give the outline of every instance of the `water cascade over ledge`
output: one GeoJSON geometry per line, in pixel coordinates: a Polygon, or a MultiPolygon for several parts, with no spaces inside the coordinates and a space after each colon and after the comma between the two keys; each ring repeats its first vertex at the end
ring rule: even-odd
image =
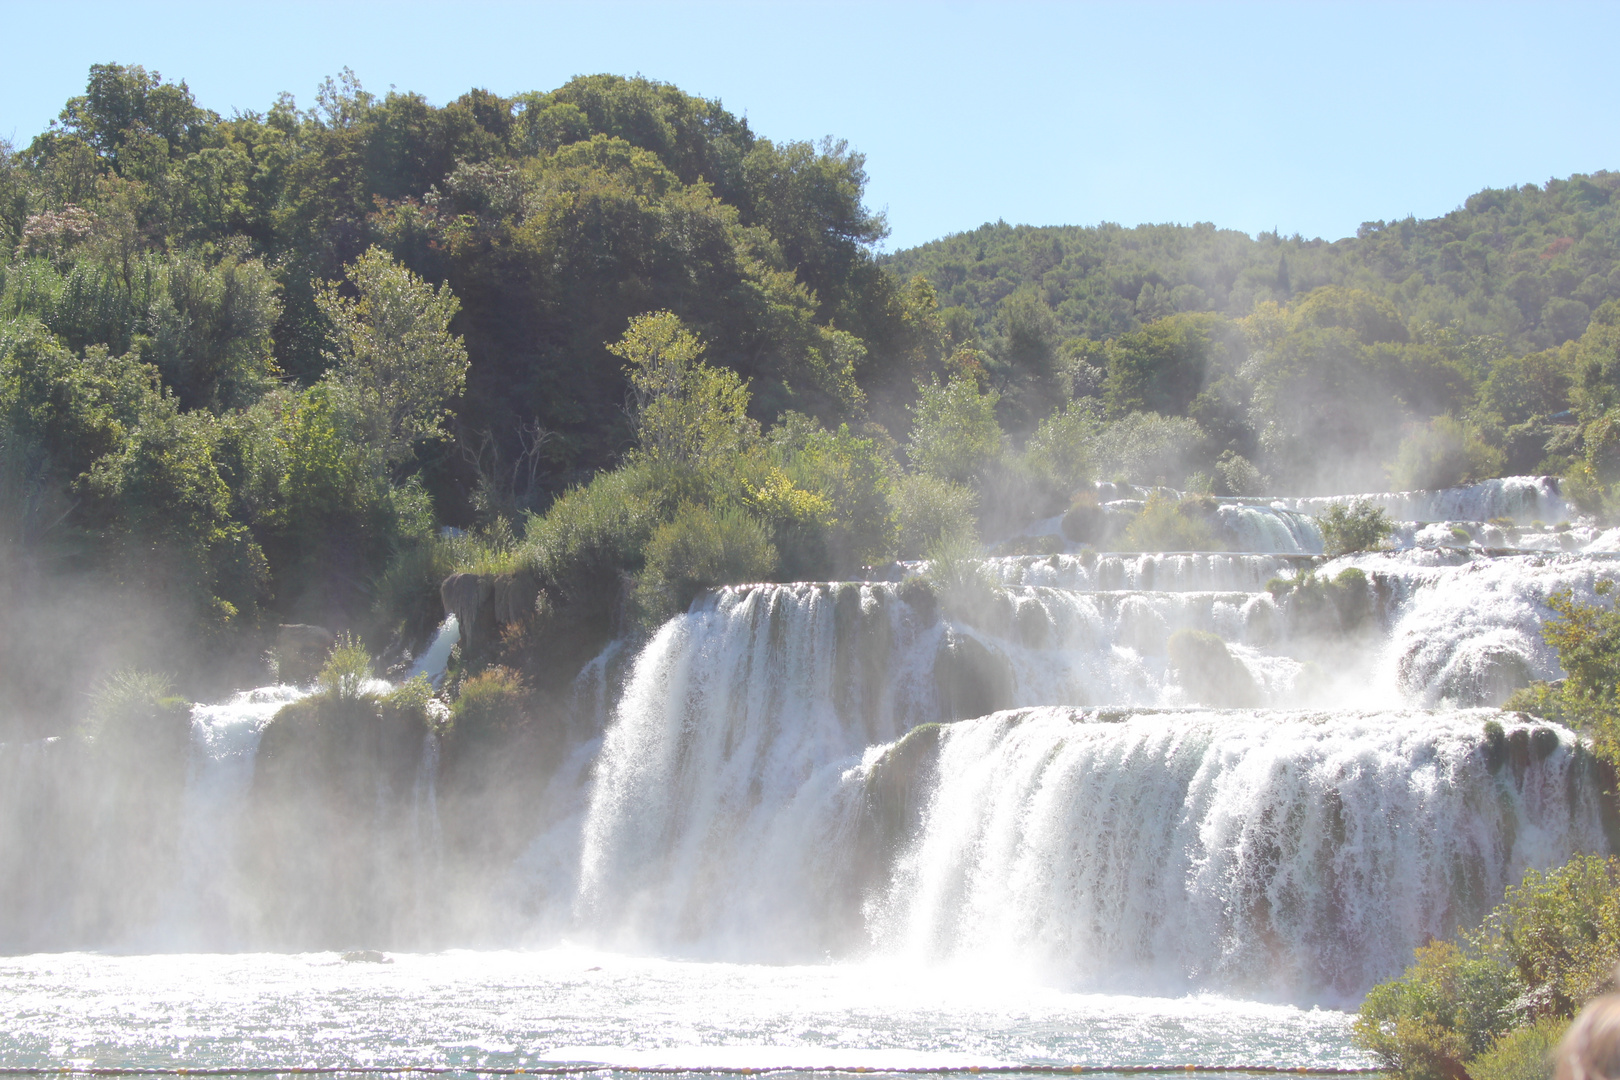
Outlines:
{"type": "MultiPolygon", "coordinates": [[[[1551,480],[1512,478],[1456,491],[1375,496],[1405,519],[1396,550],[1326,560],[1314,519],[1324,500],[1228,500],[1216,509],[1241,551],[1126,554],[1075,548],[985,560],[982,581],[935,589],[916,565],[891,580],[732,586],[707,593],[645,641],[618,641],[576,680],[569,716],[516,752],[364,717],[341,731],[271,718],[307,691],[275,686],[191,709],[189,743],[131,773],[90,740],[0,745],[0,811],[25,826],[0,833],[0,948],[153,950],[420,949],[556,945],[741,964],[855,961],[970,966],[1088,992],[1172,995],[1208,991],[1276,1002],[1345,1004],[1403,967],[1415,945],[1477,921],[1524,872],[1611,847],[1617,826],[1602,770],[1570,731],[1498,708],[1515,687],[1560,673],[1538,630],[1555,591],[1587,599],[1616,566],[1588,525],[1579,551],[1424,541],[1437,519],[1529,535],[1566,511],[1551,480]]],[[[456,630],[453,619],[415,669],[442,673],[456,630]]]]}

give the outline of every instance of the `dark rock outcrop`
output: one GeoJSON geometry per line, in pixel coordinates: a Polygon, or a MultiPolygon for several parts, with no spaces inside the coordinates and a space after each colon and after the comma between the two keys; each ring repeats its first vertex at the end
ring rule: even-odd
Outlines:
{"type": "Polygon", "coordinates": [[[336,640],[336,635],[330,630],[320,626],[304,624],[283,624],[278,627],[274,650],[280,679],[284,683],[302,685],[309,683],[325,662],[336,640]]]}

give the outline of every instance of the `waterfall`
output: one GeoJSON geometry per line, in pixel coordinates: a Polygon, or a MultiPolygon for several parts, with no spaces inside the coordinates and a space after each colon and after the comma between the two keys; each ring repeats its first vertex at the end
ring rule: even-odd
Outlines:
{"type": "Polygon", "coordinates": [[[1323,549],[1322,535],[1313,517],[1295,510],[1278,506],[1261,506],[1239,503],[1218,506],[1217,511],[1222,528],[1235,539],[1237,547],[1245,551],[1296,554],[1320,554],[1323,549]]]}
{"type": "Polygon", "coordinates": [[[1611,564],[1588,555],[1486,555],[1478,549],[1408,549],[1332,560],[1274,553],[1023,556],[986,560],[989,585],[939,597],[919,582],[742,587],[721,589],[663,627],[635,660],[609,719],[585,813],[575,923],[602,943],[713,958],[797,960],[872,953],[916,960],[1015,963],[1073,985],[1163,993],[1209,990],[1294,1001],[1347,1002],[1403,966],[1415,945],[1478,921],[1527,868],[1557,866],[1575,852],[1607,849],[1596,766],[1569,731],[1491,710],[1527,679],[1557,677],[1557,661],[1538,634],[1550,594],[1563,589],[1588,600],[1611,564]],[[1508,751],[1493,749],[1486,722],[1500,725],[1508,751]]]}
{"type": "MultiPolygon", "coordinates": [[[[1206,508],[1238,551],[1108,554],[1040,534],[1063,551],[995,558],[947,589],[916,563],[882,581],[737,585],[711,591],[648,637],[619,639],[552,696],[547,728],[523,750],[453,729],[440,702],[430,732],[367,707],[335,725],[284,686],[195,707],[176,769],[156,749],[133,764],[82,736],[0,746],[0,843],[0,948],[303,949],[573,943],[704,960],[795,962],[864,958],[1016,970],[1070,987],[1160,994],[1208,991],[1290,1002],[1345,1003],[1403,967],[1414,945],[1477,921],[1527,869],[1610,848],[1595,762],[1570,731],[1497,710],[1516,687],[1561,674],[1539,631],[1555,592],[1589,601],[1620,568],[1591,522],[1569,523],[1554,480],[1514,477],[1451,491],[1370,496],[1401,517],[1394,550],[1326,559],[1313,513],[1336,499],[1223,499],[1206,508]]],[[[449,617],[408,673],[441,681],[460,627],[449,617]]],[[[1121,487],[1106,492],[1116,510],[1150,492],[1121,487]]]]}
{"type": "Polygon", "coordinates": [[[824,808],[838,797],[842,773],[869,745],[889,742],[929,715],[920,708],[934,697],[921,660],[942,637],[943,627],[927,625],[886,586],[766,587],[723,590],[692,613],[667,623],[641,654],[604,741],[586,820],[579,900],[581,915],[616,944],[660,948],[703,945],[710,953],[764,947],[786,927],[814,927],[808,937],[835,934],[815,902],[825,887],[813,878],[835,877],[847,819],[824,808]]]}
{"type": "Polygon", "coordinates": [[[1557,479],[1553,477],[1518,476],[1501,478],[1440,490],[1370,493],[1351,495],[1278,499],[1273,504],[1311,515],[1321,515],[1332,503],[1364,500],[1382,508],[1395,520],[1415,522],[1453,521],[1486,522],[1496,519],[1507,519],[1521,525],[1539,521],[1551,524],[1572,518],[1571,509],[1560,494],[1557,479]]]}
{"type": "Polygon", "coordinates": [[[223,704],[193,706],[191,749],[181,806],[178,868],[162,922],[148,943],[157,946],[196,950],[229,948],[237,942],[240,928],[232,914],[239,909],[235,893],[241,886],[237,840],[254,771],[255,757],[264,727],[282,706],[303,696],[295,687],[277,686],[239,693],[223,704]]]}
{"type": "Polygon", "coordinates": [[[1596,772],[1566,731],[1538,727],[1525,762],[1491,762],[1481,731],[1490,711],[1286,713],[1198,711],[1102,718],[1073,710],[1040,708],[950,725],[937,754],[937,783],[891,882],[871,907],[877,944],[915,958],[1008,957],[1086,986],[1166,992],[1203,988],[1296,1000],[1353,998],[1375,980],[1403,967],[1415,945],[1476,921],[1526,868],[1556,866],[1572,851],[1603,847],[1596,772]]]}
{"type": "Polygon", "coordinates": [[[1172,592],[1195,591],[1257,591],[1273,578],[1289,576],[1312,561],[1275,554],[1219,553],[1171,553],[1105,554],[998,557],[986,560],[987,568],[998,584],[1013,586],[1042,586],[1079,591],[1156,590],[1172,592]]]}

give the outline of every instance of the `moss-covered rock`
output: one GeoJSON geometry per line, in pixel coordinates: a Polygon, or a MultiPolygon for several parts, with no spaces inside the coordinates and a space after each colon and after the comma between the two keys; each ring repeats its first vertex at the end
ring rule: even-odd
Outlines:
{"type": "Polygon", "coordinates": [[[941,719],[965,719],[984,715],[1008,707],[1012,699],[1013,676],[1010,661],[999,651],[965,634],[949,633],[942,642],[935,657],[934,678],[941,719]]]}
{"type": "Polygon", "coordinates": [[[1188,696],[1197,703],[1220,707],[1252,707],[1259,704],[1260,692],[1246,666],[1231,654],[1224,640],[1215,634],[1183,628],[1170,636],[1167,648],[1170,663],[1188,696]]]}
{"type": "Polygon", "coordinates": [[[244,847],[244,871],[253,894],[262,900],[258,924],[241,928],[249,939],[280,948],[346,948],[353,945],[387,945],[416,930],[417,897],[392,875],[379,874],[379,867],[410,866],[422,843],[413,813],[428,735],[414,712],[371,694],[347,697],[318,693],[284,706],[264,729],[256,759],[244,847]]]}

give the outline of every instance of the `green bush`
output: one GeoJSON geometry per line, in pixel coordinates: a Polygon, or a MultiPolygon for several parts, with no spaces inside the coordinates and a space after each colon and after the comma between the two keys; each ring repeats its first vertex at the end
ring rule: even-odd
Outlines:
{"type": "Polygon", "coordinates": [[[1141,484],[1160,484],[1178,482],[1195,466],[1206,436],[1196,421],[1186,417],[1173,417],[1147,412],[1129,414],[1111,421],[1097,431],[1090,440],[1090,453],[1097,477],[1141,484]]]}
{"type": "Polygon", "coordinates": [[[1231,450],[1223,452],[1215,464],[1215,470],[1225,494],[1236,496],[1254,496],[1262,494],[1271,481],[1260,473],[1259,469],[1244,457],[1231,450]]]}
{"type": "Polygon", "coordinates": [[[977,541],[976,509],[979,499],[971,488],[926,474],[912,474],[903,478],[896,484],[892,494],[894,512],[898,530],[898,553],[901,558],[918,558],[943,540],[977,541]]]}
{"type": "Polygon", "coordinates": [[[966,611],[990,598],[996,588],[972,537],[966,534],[944,535],[926,550],[927,567],[924,573],[924,580],[947,609],[959,612],[966,611]]]}
{"type": "Polygon", "coordinates": [[[789,412],[769,435],[769,457],[775,468],[798,490],[817,498],[826,511],[816,515],[792,514],[788,528],[777,528],[775,538],[786,571],[795,577],[850,576],[861,566],[882,561],[892,554],[897,529],[890,501],[895,462],[877,439],[857,437],[846,424],[831,432],[804,415],[789,412]],[[818,568],[808,573],[798,572],[800,566],[818,568]]]}
{"type": "Polygon", "coordinates": [[[373,677],[371,656],[364,643],[344,632],[338,639],[314,681],[317,694],[337,702],[355,702],[367,696],[365,686],[373,677]]]}
{"type": "Polygon", "coordinates": [[[777,565],[777,553],[761,523],[739,509],[687,504],[679,508],[671,520],[655,528],[646,546],[646,564],[636,590],[638,605],[647,621],[658,622],[686,608],[701,591],[715,586],[768,580],[777,565]]]}
{"type": "Polygon", "coordinates": [[[1272,578],[1265,588],[1281,605],[1285,605],[1299,629],[1320,632],[1350,631],[1356,629],[1372,611],[1367,576],[1358,567],[1347,567],[1330,580],[1317,575],[1314,569],[1302,569],[1289,578],[1272,578]]]}
{"type": "Polygon", "coordinates": [[[959,484],[972,484],[1000,453],[1002,434],[994,412],[998,396],[995,391],[981,392],[975,378],[965,374],[956,376],[943,385],[938,382],[920,385],[918,403],[914,411],[909,453],[913,465],[921,472],[941,480],[959,484]]]}
{"type": "Polygon", "coordinates": [[[1334,557],[1356,552],[1380,549],[1385,543],[1395,527],[1385,510],[1368,500],[1355,500],[1348,502],[1335,502],[1318,518],[1325,554],[1334,557]]]}
{"type": "Polygon", "coordinates": [[[531,703],[529,691],[521,677],[515,672],[505,667],[493,666],[464,681],[451,708],[451,734],[459,741],[506,737],[516,732],[525,722],[531,703]]]}
{"type": "Polygon", "coordinates": [[[1406,1080],[1454,1080],[1465,1069],[1478,1080],[1492,1069],[1523,1069],[1580,1007],[1605,989],[1620,951],[1620,860],[1588,854],[1545,874],[1532,869],[1476,930],[1460,932],[1457,941],[1438,941],[1417,949],[1413,965],[1398,979],[1380,984],[1369,993],[1353,1026],[1353,1039],[1406,1080]],[[1541,1023],[1540,1033],[1504,1037],[1541,1023]]]}
{"type": "Polygon", "coordinates": [[[1018,459],[1019,469],[1038,492],[1061,509],[1093,478],[1090,444],[1099,426],[1096,416],[1080,404],[1073,403],[1043,420],[1026,442],[1018,459]]]}
{"type": "Polygon", "coordinates": [[[382,696],[378,706],[383,720],[423,727],[429,731],[442,732],[448,725],[450,714],[434,695],[433,687],[425,674],[418,674],[382,696]]]}
{"type": "Polygon", "coordinates": [[[190,731],[190,704],[173,693],[173,681],[166,675],[134,669],[125,669],[106,676],[93,691],[82,732],[101,746],[115,753],[124,748],[150,746],[172,749],[177,745],[184,746],[190,731]]]}
{"type": "Polygon", "coordinates": [[[1591,998],[1604,991],[1620,957],[1620,859],[1585,854],[1546,874],[1531,869],[1521,884],[1510,889],[1503,904],[1486,921],[1485,932],[1500,943],[1501,952],[1526,987],[1524,1004],[1533,1014],[1570,1017],[1591,998]]]}
{"type": "Polygon", "coordinates": [[[1155,491],[1149,495],[1143,508],[1125,528],[1123,547],[1127,550],[1142,551],[1203,551],[1222,550],[1225,545],[1220,542],[1207,516],[1208,507],[1203,499],[1182,499],[1161,491],[1155,491]]]}
{"type": "Polygon", "coordinates": [[[625,361],[635,405],[638,440],[641,452],[655,462],[695,469],[722,469],[758,440],[758,424],[746,414],[750,397],[746,383],[734,370],[703,363],[704,344],[668,310],[634,316],[619,341],[607,349],[625,361]]]}
{"type": "MultiPolygon", "coordinates": [[[[619,572],[640,570],[645,547],[654,529],[671,514],[682,496],[699,497],[707,494],[707,485],[689,473],[642,462],[596,475],[590,483],[564,492],[543,515],[530,516],[517,549],[519,558],[534,572],[555,603],[591,602],[616,589],[619,572]]],[[[475,562],[457,569],[476,569],[475,562]]]]}
{"type": "Polygon", "coordinates": [[[1558,651],[1559,662],[1567,677],[1557,684],[1537,682],[1516,692],[1504,707],[1520,710],[1574,727],[1592,736],[1595,751],[1612,763],[1620,764],[1620,612],[1611,601],[1615,582],[1603,578],[1593,586],[1600,602],[1589,604],[1577,602],[1571,590],[1561,590],[1548,597],[1547,605],[1557,616],[1542,623],[1543,639],[1558,651]]]}
{"type": "Polygon", "coordinates": [[[1501,451],[1487,444],[1474,429],[1449,416],[1439,416],[1410,434],[1402,441],[1391,469],[1391,482],[1399,490],[1444,488],[1500,475],[1504,460],[1501,451]]]}
{"type": "Polygon", "coordinates": [[[1560,1017],[1544,1017],[1526,1026],[1514,1029],[1496,1038],[1488,1049],[1469,1063],[1468,1073],[1471,1080],[1551,1080],[1553,1073],[1552,1056],[1570,1023],[1568,1019],[1560,1017]]]}
{"type": "Polygon", "coordinates": [[[1468,1060],[1488,1050],[1495,1038],[1511,1029],[1516,1019],[1515,1002],[1522,988],[1512,969],[1484,952],[1478,942],[1468,942],[1468,948],[1443,939],[1417,949],[1414,963],[1400,979],[1378,985],[1368,994],[1353,1025],[1353,1039],[1376,1056],[1383,1065],[1407,1080],[1458,1080],[1468,1060]]]}

